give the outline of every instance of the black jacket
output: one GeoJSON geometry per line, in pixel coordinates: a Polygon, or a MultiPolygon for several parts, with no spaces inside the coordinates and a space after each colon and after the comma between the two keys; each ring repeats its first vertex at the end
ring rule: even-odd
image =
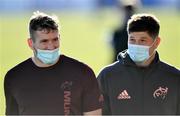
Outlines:
{"type": "Polygon", "coordinates": [[[103,110],[103,114],[142,114],[140,115],[147,114],[180,114],[180,70],[177,69],[167,64],[160,61],[159,57],[157,52],[155,58],[153,61],[148,67],[144,68],[136,66],[134,62],[130,59],[129,55],[125,52],[126,53],[121,53],[118,57],[118,61],[104,68],[100,73],[98,77],[99,84],[104,98],[103,110]]]}

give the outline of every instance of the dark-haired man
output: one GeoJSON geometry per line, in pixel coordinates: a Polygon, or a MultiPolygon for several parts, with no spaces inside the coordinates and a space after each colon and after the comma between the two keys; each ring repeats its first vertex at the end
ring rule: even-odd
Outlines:
{"type": "Polygon", "coordinates": [[[100,93],[98,88],[98,84],[96,78],[92,69],[85,64],[78,61],[74,59],[61,54],[60,52],[59,45],[60,38],[58,26],[57,18],[40,12],[35,12],[30,20],[29,27],[30,38],[28,40],[28,45],[33,50],[34,56],[17,65],[9,71],[7,73],[5,77],[4,86],[6,101],[6,114],[9,115],[93,115],[97,115],[101,114],[101,104],[99,100],[100,93]]]}
{"type": "Polygon", "coordinates": [[[114,114],[123,115],[127,114],[132,115],[151,115],[149,114],[163,115],[167,114],[171,115],[180,114],[180,71],[177,69],[161,61],[160,61],[158,53],[156,50],[160,42],[159,31],[160,27],[158,19],[154,16],[149,14],[135,14],[128,21],[127,29],[128,33],[128,47],[127,51],[121,52],[118,57],[118,61],[104,68],[99,74],[98,79],[104,99],[103,106],[103,114],[114,114]]]}

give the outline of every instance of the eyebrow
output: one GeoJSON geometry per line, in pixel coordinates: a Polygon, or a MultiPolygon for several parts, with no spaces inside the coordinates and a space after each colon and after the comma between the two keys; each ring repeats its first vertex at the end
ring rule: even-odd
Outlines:
{"type": "Polygon", "coordinates": [[[47,41],[49,40],[47,39],[41,39],[40,42],[47,41]]]}
{"type": "Polygon", "coordinates": [[[148,38],[144,36],[142,37],[140,38],[142,39],[146,39],[148,38]]]}
{"type": "MultiPolygon", "coordinates": [[[[41,38],[40,42],[43,41],[48,41],[50,39],[44,39],[46,38],[42,39],[41,38]]],[[[56,38],[52,38],[51,40],[58,39],[60,38],[58,37],[54,37],[56,38]]]]}
{"type": "Polygon", "coordinates": [[[133,36],[129,36],[129,38],[136,38],[133,36]]]}

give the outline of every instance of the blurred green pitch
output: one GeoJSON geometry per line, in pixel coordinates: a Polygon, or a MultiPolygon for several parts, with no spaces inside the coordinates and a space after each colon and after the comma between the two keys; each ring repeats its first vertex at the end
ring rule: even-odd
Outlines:
{"type": "MultiPolygon", "coordinates": [[[[87,63],[91,67],[92,67],[96,74],[97,75],[101,68],[111,62],[112,54],[112,50],[109,43],[107,43],[108,39],[108,36],[112,30],[116,27],[118,21],[118,17],[115,13],[109,12],[106,12],[88,15],[83,14],[61,13],[57,14],[59,18],[60,22],[60,47],[62,53],[75,58],[81,61],[87,63]]],[[[31,14],[26,14],[18,16],[11,16],[1,15],[0,18],[0,114],[4,114],[5,106],[3,86],[4,76],[8,70],[24,60],[32,56],[32,52],[29,48],[26,41],[28,37],[28,22],[31,14]]],[[[158,49],[161,59],[166,62],[180,69],[180,24],[179,20],[180,16],[176,14],[171,13],[167,16],[162,13],[154,13],[160,19],[161,23],[161,30],[160,35],[162,39],[161,43],[158,49]]]]}

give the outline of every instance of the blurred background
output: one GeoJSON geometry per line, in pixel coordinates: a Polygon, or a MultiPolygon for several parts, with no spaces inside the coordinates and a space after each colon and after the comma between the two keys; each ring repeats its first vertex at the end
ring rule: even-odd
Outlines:
{"type": "Polygon", "coordinates": [[[158,49],[160,56],[161,60],[170,64],[174,66],[179,69],[180,67],[180,4],[180,0],[0,0],[0,114],[4,114],[5,110],[5,103],[3,85],[4,77],[7,71],[19,63],[23,61],[32,56],[32,51],[28,47],[27,43],[28,33],[28,25],[29,19],[34,11],[38,10],[50,14],[55,14],[59,17],[60,23],[60,35],[61,39],[60,44],[61,51],[62,53],[75,58],[89,65],[94,71],[97,76],[99,72],[105,65],[112,63],[113,59],[112,34],[115,29],[123,25],[123,20],[125,16],[122,7],[123,5],[132,4],[136,7],[136,13],[151,13],[157,16],[160,21],[161,26],[160,35],[161,39],[161,43],[158,49]]]}

